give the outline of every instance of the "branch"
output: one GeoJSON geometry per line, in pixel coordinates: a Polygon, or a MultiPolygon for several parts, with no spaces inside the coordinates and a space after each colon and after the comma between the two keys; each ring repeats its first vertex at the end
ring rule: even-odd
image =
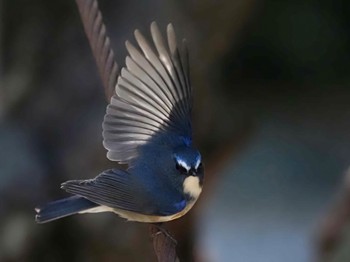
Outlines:
{"type": "Polygon", "coordinates": [[[319,232],[317,240],[318,261],[329,261],[330,258],[333,257],[339,248],[345,240],[344,238],[346,234],[348,234],[347,230],[350,219],[350,174],[349,170],[345,176],[344,183],[340,189],[338,193],[337,197],[330,209],[323,219],[322,223],[319,227],[319,232]]]}
{"type": "Polygon", "coordinates": [[[160,229],[156,226],[152,224],[151,223],[149,227],[150,231],[150,235],[152,236],[153,240],[153,247],[156,255],[159,262],[172,262],[179,261],[179,260],[176,253],[176,244],[173,239],[169,236],[160,231],[160,229]]]}

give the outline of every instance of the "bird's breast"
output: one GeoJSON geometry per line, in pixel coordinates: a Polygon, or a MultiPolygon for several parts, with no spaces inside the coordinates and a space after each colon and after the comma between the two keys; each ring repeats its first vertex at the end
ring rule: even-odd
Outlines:
{"type": "Polygon", "coordinates": [[[197,199],[193,199],[189,201],[188,200],[187,204],[183,210],[177,213],[170,215],[166,216],[146,215],[129,211],[117,209],[114,209],[114,212],[119,215],[119,216],[128,220],[129,221],[133,221],[145,223],[155,223],[166,222],[174,220],[183,216],[192,208],[195,203],[197,199]]]}
{"type": "Polygon", "coordinates": [[[186,203],[186,206],[179,212],[171,215],[165,216],[146,215],[122,210],[114,210],[118,215],[130,221],[135,221],[147,223],[152,223],[165,222],[173,220],[181,217],[185,215],[193,206],[197,200],[200,194],[201,194],[202,188],[199,177],[195,176],[189,176],[184,179],[183,186],[183,192],[190,197],[189,198],[186,203]]]}

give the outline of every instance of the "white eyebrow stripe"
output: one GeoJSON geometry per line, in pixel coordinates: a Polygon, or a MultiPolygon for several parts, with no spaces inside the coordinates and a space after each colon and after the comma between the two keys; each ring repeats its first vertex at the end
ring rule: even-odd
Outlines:
{"type": "Polygon", "coordinates": [[[186,163],[186,162],[181,159],[177,159],[177,163],[188,171],[192,168],[186,163]]]}
{"type": "Polygon", "coordinates": [[[199,166],[201,162],[201,155],[198,155],[196,161],[195,168],[196,170],[199,166]]]}

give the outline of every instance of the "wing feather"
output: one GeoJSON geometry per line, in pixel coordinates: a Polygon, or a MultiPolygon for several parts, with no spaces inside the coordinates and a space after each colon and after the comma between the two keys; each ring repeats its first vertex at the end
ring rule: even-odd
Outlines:
{"type": "Polygon", "coordinates": [[[68,181],[62,184],[60,187],[70,193],[81,196],[95,203],[113,208],[123,209],[130,211],[138,212],[142,211],[142,205],[140,196],[134,194],[129,188],[136,189],[132,181],[130,174],[122,170],[113,169],[105,171],[94,179],[86,180],[76,180],[68,181]]]}
{"type": "Polygon", "coordinates": [[[191,141],[191,133],[192,89],[190,85],[189,77],[188,54],[185,45],[179,51],[173,26],[169,24],[167,28],[167,42],[165,42],[156,23],[151,23],[151,32],[154,48],[138,30],[134,32],[135,38],[139,49],[126,40],[126,47],[129,54],[126,58],[126,68],[122,69],[116,85],[115,93],[108,106],[103,125],[103,144],[108,151],[107,156],[110,160],[127,163],[138,155],[139,147],[150,141],[158,133],[164,133],[171,132],[172,135],[176,134],[180,138],[185,138],[184,141],[191,141]]]}
{"type": "MultiPolygon", "coordinates": [[[[182,90],[178,77],[176,73],[176,68],[175,68],[172,60],[169,55],[169,51],[166,48],[162,37],[158,27],[154,22],[151,26],[151,30],[155,45],[157,50],[159,54],[159,57],[161,61],[167,72],[166,72],[172,83],[172,85],[176,88],[174,88],[169,91],[172,91],[172,95],[177,101],[181,103],[185,102],[183,100],[184,96],[182,95],[181,88],[182,90]]],[[[186,114],[186,109],[184,105],[177,107],[179,109],[179,113],[180,119],[183,114],[186,114]]]]}
{"type": "Polygon", "coordinates": [[[173,214],[179,211],[179,208],[184,208],[175,204],[183,200],[181,195],[173,194],[175,192],[169,192],[172,201],[169,202],[168,199],[160,199],[152,194],[150,196],[149,192],[145,191],[144,186],[140,186],[127,171],[116,169],[111,169],[103,172],[94,179],[84,180],[73,180],[62,183],[61,188],[68,192],[82,197],[94,203],[112,208],[125,210],[135,212],[139,214],[158,215],[166,215],[173,214]]]}

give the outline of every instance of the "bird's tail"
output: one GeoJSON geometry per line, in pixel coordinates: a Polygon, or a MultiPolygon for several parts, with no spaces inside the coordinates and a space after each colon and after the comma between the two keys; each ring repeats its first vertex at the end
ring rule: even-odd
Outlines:
{"type": "Polygon", "coordinates": [[[37,212],[35,219],[37,223],[44,223],[52,221],[57,219],[75,214],[91,208],[97,207],[98,205],[82,197],[78,196],[73,196],[67,198],[51,202],[43,206],[35,208],[36,214],[37,212]]]}

